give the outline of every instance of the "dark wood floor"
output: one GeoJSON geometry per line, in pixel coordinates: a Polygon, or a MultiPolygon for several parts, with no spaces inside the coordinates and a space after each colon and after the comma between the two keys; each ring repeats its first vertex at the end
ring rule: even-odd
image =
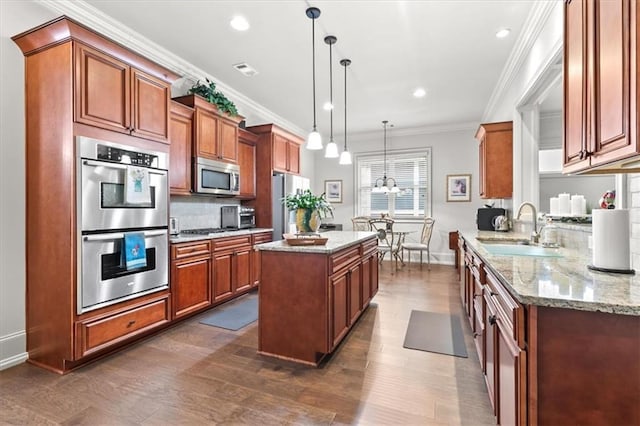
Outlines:
{"type": "Polygon", "coordinates": [[[381,266],[380,290],[374,301],[332,357],[318,369],[302,366],[257,355],[257,322],[236,332],[200,324],[197,317],[109,357],[61,377],[25,363],[0,373],[0,424],[28,424],[149,425],[226,423],[237,424],[333,424],[419,425],[445,424],[490,425],[495,424],[467,320],[462,322],[469,359],[407,349],[402,346],[411,309],[457,314],[461,312],[456,272],[452,266],[432,265],[431,271],[412,265],[396,272],[390,262],[381,266]]]}

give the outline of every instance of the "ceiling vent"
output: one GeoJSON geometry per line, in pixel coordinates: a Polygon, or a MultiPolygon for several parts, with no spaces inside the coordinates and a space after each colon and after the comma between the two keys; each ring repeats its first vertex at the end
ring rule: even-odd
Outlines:
{"type": "Polygon", "coordinates": [[[244,75],[250,77],[255,75],[258,74],[257,70],[256,70],[246,63],[241,63],[233,65],[234,68],[244,75]]]}

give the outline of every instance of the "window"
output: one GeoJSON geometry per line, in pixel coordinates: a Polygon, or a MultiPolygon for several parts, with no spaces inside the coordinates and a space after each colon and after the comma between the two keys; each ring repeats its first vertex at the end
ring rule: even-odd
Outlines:
{"type": "Polygon", "coordinates": [[[387,213],[396,218],[422,218],[426,216],[431,216],[431,147],[417,151],[395,151],[387,152],[386,174],[388,178],[394,178],[399,189],[400,193],[376,193],[372,191],[377,179],[381,179],[384,174],[384,157],[382,152],[374,154],[360,154],[356,156],[356,211],[356,216],[377,216],[383,213],[387,213]]]}

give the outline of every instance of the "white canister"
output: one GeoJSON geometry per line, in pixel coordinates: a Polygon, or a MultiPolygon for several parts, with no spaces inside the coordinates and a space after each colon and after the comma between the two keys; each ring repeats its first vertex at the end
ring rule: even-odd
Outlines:
{"type": "Polygon", "coordinates": [[[571,203],[570,212],[572,216],[580,216],[586,214],[586,201],[583,195],[576,195],[571,196],[571,203]]]}
{"type": "Polygon", "coordinates": [[[559,215],[559,198],[557,197],[551,197],[550,200],[550,215],[555,216],[559,215]]]}
{"type": "Polygon", "coordinates": [[[559,209],[558,214],[561,215],[570,215],[571,213],[570,194],[568,193],[562,193],[558,195],[559,201],[559,209]]]}
{"type": "Polygon", "coordinates": [[[594,267],[604,269],[619,271],[630,271],[630,239],[629,210],[623,209],[594,209],[592,212],[593,251],[592,256],[592,263],[594,267]]]}

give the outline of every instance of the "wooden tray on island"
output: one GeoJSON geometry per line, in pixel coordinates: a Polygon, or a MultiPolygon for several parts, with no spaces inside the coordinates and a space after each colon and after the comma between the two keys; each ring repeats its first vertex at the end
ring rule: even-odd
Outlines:
{"type": "Polygon", "coordinates": [[[283,236],[288,244],[292,246],[297,246],[320,245],[326,245],[328,238],[322,237],[318,234],[284,234],[283,236]]]}

